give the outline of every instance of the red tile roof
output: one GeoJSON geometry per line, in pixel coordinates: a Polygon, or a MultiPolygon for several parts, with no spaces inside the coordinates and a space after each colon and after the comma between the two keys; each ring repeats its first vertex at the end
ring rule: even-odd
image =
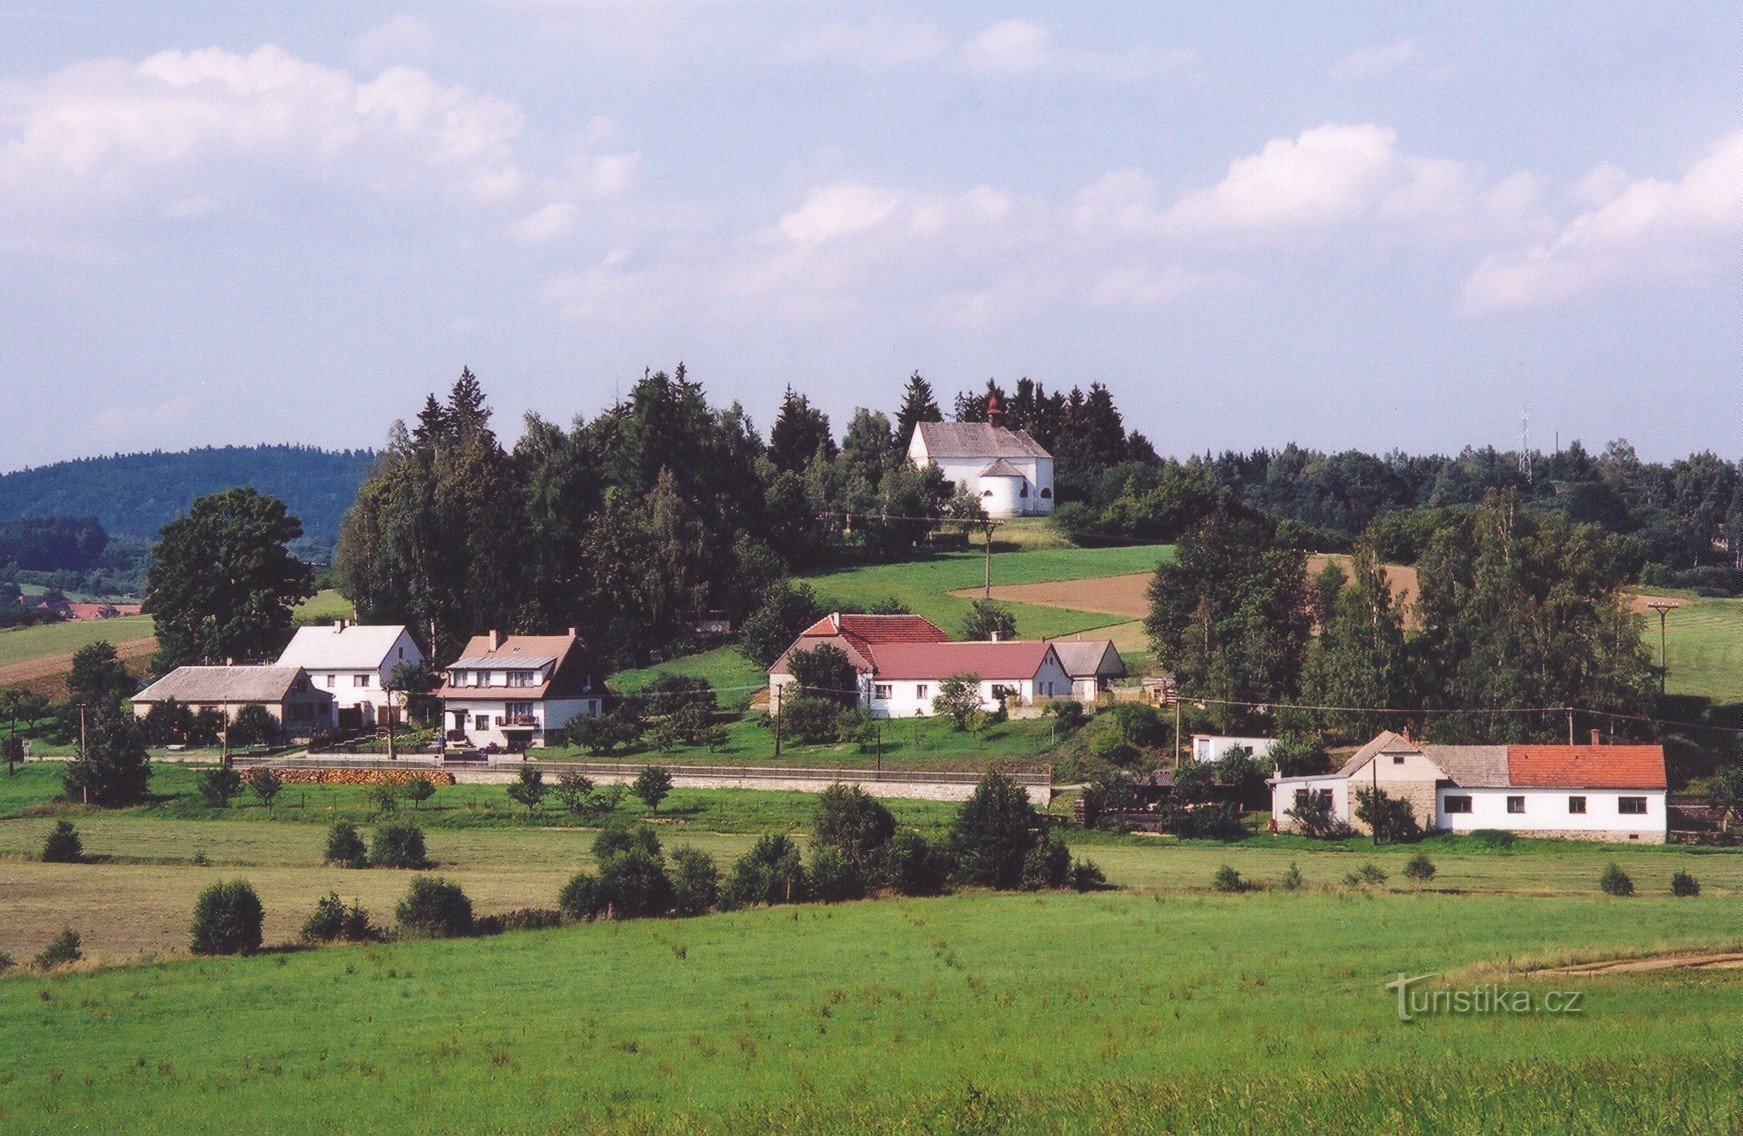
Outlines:
{"type": "Polygon", "coordinates": [[[831,637],[839,634],[871,644],[904,642],[911,643],[944,642],[950,639],[949,634],[921,616],[909,615],[871,615],[833,612],[802,632],[804,637],[831,637]]]}
{"type": "Polygon", "coordinates": [[[893,643],[872,646],[871,650],[879,679],[942,679],[956,674],[973,673],[988,681],[1031,679],[1052,651],[1050,644],[1042,641],[893,643]]]}
{"type": "Polygon", "coordinates": [[[1530,745],[1508,747],[1509,779],[1514,787],[1577,788],[1666,789],[1667,779],[1663,746],[1655,745],[1530,745]]]}

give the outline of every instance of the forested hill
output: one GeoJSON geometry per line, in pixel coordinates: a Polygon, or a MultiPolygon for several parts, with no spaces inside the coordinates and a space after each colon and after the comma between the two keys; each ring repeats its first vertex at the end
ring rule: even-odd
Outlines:
{"type": "Polygon", "coordinates": [[[0,475],[0,519],[27,516],[96,517],[107,532],[155,541],[159,528],[185,511],[196,497],[245,484],[282,499],[302,521],[306,535],[300,552],[323,560],[336,541],[339,524],[375,458],[371,451],[332,451],[289,445],[201,448],[183,452],[153,452],[80,459],[0,475]]]}

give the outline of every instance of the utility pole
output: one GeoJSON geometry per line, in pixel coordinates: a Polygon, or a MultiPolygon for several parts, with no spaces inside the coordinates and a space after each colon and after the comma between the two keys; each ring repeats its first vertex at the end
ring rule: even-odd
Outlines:
{"type": "Polygon", "coordinates": [[[1180,691],[1176,688],[1174,703],[1175,709],[1175,723],[1174,757],[1173,766],[1177,773],[1180,766],[1181,754],[1182,699],[1180,691]]]}
{"type": "Polygon", "coordinates": [[[993,535],[998,523],[991,520],[983,521],[983,528],[985,536],[984,561],[984,598],[990,599],[990,560],[993,535]]]}
{"type": "Polygon", "coordinates": [[[771,704],[774,710],[774,757],[777,761],[781,755],[781,739],[782,729],[781,725],[782,717],[780,704],[781,700],[779,696],[784,688],[784,684],[775,686],[775,695],[771,700],[771,704]]]}
{"type": "Polygon", "coordinates": [[[1647,606],[1659,615],[1661,627],[1660,669],[1661,687],[1661,698],[1665,695],[1668,670],[1668,664],[1666,630],[1666,622],[1669,611],[1681,606],[1680,602],[1671,600],[1659,599],[1647,602],[1647,606]]]}
{"type": "MultiPolygon", "coordinates": [[[[88,761],[88,750],[86,708],[85,703],[79,703],[80,719],[80,735],[79,752],[81,764],[88,761]]],[[[89,776],[81,776],[82,799],[84,804],[89,805],[89,776]]]]}
{"type": "Polygon", "coordinates": [[[1572,707],[1566,707],[1566,713],[1568,736],[1568,744],[1571,748],[1575,743],[1574,710],[1572,707]]]}

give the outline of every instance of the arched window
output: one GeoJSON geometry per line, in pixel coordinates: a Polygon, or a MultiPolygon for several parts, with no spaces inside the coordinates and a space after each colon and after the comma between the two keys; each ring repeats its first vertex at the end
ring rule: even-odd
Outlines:
{"type": "Polygon", "coordinates": [[[1040,489],[1040,495],[1042,499],[1052,499],[1052,491],[1050,487],[1040,489]]]}
{"type": "Polygon", "coordinates": [[[1027,482],[1025,482],[1020,486],[1019,497],[1026,499],[1029,495],[1029,491],[1027,482]]]}
{"type": "Polygon", "coordinates": [[[993,493],[991,489],[983,490],[983,497],[992,497],[993,493]]]}

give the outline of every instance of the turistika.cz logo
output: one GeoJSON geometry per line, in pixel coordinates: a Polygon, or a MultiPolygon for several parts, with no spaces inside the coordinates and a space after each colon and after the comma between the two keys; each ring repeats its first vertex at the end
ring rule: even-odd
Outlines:
{"type": "Polygon", "coordinates": [[[1564,1015],[1583,1013],[1583,990],[1546,990],[1510,989],[1491,984],[1455,989],[1419,989],[1420,984],[1436,977],[1435,973],[1411,976],[1399,972],[1394,980],[1385,984],[1384,989],[1395,993],[1398,1020],[1408,1023],[1420,1016],[1451,1016],[1505,1014],[1525,1015],[1532,1014],[1564,1015]]]}

